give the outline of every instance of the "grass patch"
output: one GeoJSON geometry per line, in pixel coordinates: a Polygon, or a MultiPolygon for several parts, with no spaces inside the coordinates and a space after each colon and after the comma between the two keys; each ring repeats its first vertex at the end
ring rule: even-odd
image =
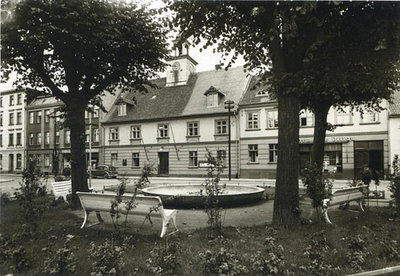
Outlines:
{"type": "MultiPolygon", "coordinates": [[[[330,213],[335,225],[331,226],[323,223],[300,225],[289,229],[277,228],[274,237],[274,244],[283,246],[284,252],[283,274],[292,275],[310,275],[310,259],[305,253],[315,233],[322,231],[328,248],[323,256],[323,263],[341,269],[331,275],[342,275],[399,264],[400,260],[400,221],[391,220],[391,212],[387,209],[370,208],[366,213],[356,213],[352,211],[334,211],[330,213]],[[349,255],[358,261],[358,252],[349,250],[347,238],[358,236],[365,245],[365,260],[360,261],[360,269],[349,263],[349,255]]],[[[189,232],[178,233],[161,240],[156,234],[138,233],[134,226],[121,236],[127,236],[132,243],[123,247],[121,275],[173,275],[151,266],[156,255],[158,264],[172,260],[177,263],[176,271],[177,275],[204,275],[205,251],[220,252],[222,247],[236,263],[229,263],[221,268],[233,271],[230,275],[257,275],[253,268],[252,258],[260,251],[265,252],[265,240],[271,236],[270,226],[259,226],[255,227],[227,227],[223,229],[224,238],[209,239],[209,229],[201,229],[189,232]],[[167,247],[161,247],[170,242],[178,243],[179,250],[172,251],[167,247]],[[246,267],[248,271],[240,270],[235,274],[235,266],[246,267]]],[[[26,250],[24,257],[29,265],[20,273],[24,275],[42,275],[45,261],[65,246],[66,239],[76,261],[76,275],[90,275],[94,270],[88,253],[92,244],[101,246],[108,240],[117,243],[112,234],[112,227],[98,226],[80,229],[82,219],[63,204],[51,207],[39,222],[37,234],[33,236],[25,235],[24,222],[15,201],[1,207],[1,224],[0,231],[3,244],[0,244],[0,251],[13,252],[14,247],[21,246],[26,250]],[[12,242],[4,243],[5,238],[12,242]]],[[[17,273],[15,258],[1,254],[0,274],[17,273]]]]}

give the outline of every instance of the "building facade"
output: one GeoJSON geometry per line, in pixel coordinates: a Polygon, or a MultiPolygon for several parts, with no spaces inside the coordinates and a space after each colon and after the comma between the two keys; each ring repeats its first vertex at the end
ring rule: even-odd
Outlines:
{"type": "MultiPolygon", "coordinates": [[[[347,109],[341,110],[331,108],[327,119],[335,128],[332,132],[327,130],[324,161],[324,169],[335,173],[335,177],[339,179],[347,179],[360,178],[363,171],[368,168],[379,172],[382,177],[387,175],[390,161],[389,142],[387,102],[383,102],[381,106],[385,109],[380,112],[366,112],[362,115],[358,112],[347,109]]],[[[248,88],[240,103],[240,169],[240,176],[246,178],[275,178],[278,153],[278,103],[268,95],[268,89],[258,88],[248,88]]],[[[302,168],[310,160],[311,147],[313,142],[314,120],[313,114],[309,111],[302,110],[299,117],[300,133],[300,163],[302,168]]]]}
{"type": "Polygon", "coordinates": [[[389,114],[388,119],[389,144],[390,148],[390,163],[389,163],[391,166],[395,155],[398,155],[400,158],[400,91],[397,91],[394,95],[388,109],[389,114]]]}
{"type": "Polygon", "coordinates": [[[0,172],[21,173],[24,168],[25,161],[25,127],[24,129],[25,122],[24,118],[25,98],[25,91],[15,89],[0,92],[0,172]]]}
{"type": "MultiPolygon", "coordinates": [[[[61,174],[66,167],[70,166],[71,159],[70,142],[70,129],[64,123],[64,118],[62,111],[63,103],[54,97],[39,97],[31,102],[26,108],[26,150],[28,159],[36,159],[42,172],[46,174],[61,174]]],[[[104,163],[104,159],[100,159],[105,155],[102,154],[104,142],[102,141],[104,134],[99,121],[106,115],[103,111],[97,107],[91,107],[85,112],[86,132],[86,154],[89,166],[90,162],[94,168],[99,164],[104,163]]],[[[107,111],[114,99],[113,95],[103,97],[103,105],[107,111]]]]}
{"type": "Polygon", "coordinates": [[[224,105],[225,101],[229,100],[238,103],[249,82],[249,78],[241,67],[224,70],[216,70],[196,73],[195,69],[197,62],[190,57],[188,44],[182,44],[180,49],[176,49],[176,56],[169,60],[165,78],[152,81],[159,88],[149,88],[149,92],[144,94],[136,93],[121,93],[109,115],[103,123],[105,130],[105,155],[104,159],[107,164],[117,167],[119,174],[138,175],[146,162],[153,164],[159,176],[205,176],[207,172],[207,162],[206,158],[207,150],[220,159],[226,168],[223,175],[228,175],[228,144],[229,129],[231,136],[231,155],[232,177],[236,176],[239,172],[238,155],[238,125],[234,111],[228,112],[224,105]]]}

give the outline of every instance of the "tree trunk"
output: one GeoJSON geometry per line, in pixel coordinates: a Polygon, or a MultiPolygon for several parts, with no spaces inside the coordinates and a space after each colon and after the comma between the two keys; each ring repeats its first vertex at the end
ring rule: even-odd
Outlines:
{"type": "Polygon", "coordinates": [[[314,109],[315,120],[314,135],[312,148],[311,153],[311,160],[312,164],[316,165],[320,172],[322,173],[324,155],[325,141],[327,126],[327,116],[330,108],[330,104],[323,104],[321,103],[318,107],[314,109]]]}
{"type": "Polygon", "coordinates": [[[278,158],[276,186],[273,215],[273,224],[285,226],[295,225],[299,223],[299,141],[299,120],[300,100],[298,96],[294,94],[290,94],[278,93],[278,120],[279,124],[278,133],[278,158]]]}
{"type": "Polygon", "coordinates": [[[76,208],[80,206],[79,200],[76,194],[77,191],[87,192],[89,191],[87,181],[87,166],[86,162],[85,141],[85,109],[83,108],[75,109],[77,108],[67,109],[67,114],[68,124],[70,128],[71,152],[71,169],[72,191],[72,202],[71,204],[72,208],[76,208]]]}

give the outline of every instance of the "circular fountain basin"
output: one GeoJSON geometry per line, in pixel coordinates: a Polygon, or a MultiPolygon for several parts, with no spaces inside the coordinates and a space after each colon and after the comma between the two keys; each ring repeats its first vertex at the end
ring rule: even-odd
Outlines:
{"type": "MultiPolygon", "coordinates": [[[[172,185],[152,187],[144,188],[142,191],[144,195],[159,196],[162,200],[163,204],[165,208],[205,208],[205,187],[201,185],[192,185],[178,184],[176,185],[172,185]]],[[[230,185],[228,184],[223,190],[222,194],[218,195],[220,206],[234,206],[252,203],[256,202],[262,199],[264,192],[263,188],[248,186],[230,185]]]]}

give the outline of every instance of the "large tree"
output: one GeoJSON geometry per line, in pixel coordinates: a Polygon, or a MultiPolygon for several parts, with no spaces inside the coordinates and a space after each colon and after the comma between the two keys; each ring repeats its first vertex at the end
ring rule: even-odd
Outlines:
{"type": "MultiPolygon", "coordinates": [[[[329,62],[347,53],[346,49],[337,44],[351,19],[355,21],[359,20],[359,26],[366,24],[364,29],[357,28],[357,31],[362,31],[362,36],[355,34],[351,37],[351,30],[347,30],[345,38],[349,40],[346,44],[359,45],[361,53],[367,41],[369,48],[372,44],[377,50],[384,41],[379,32],[384,30],[385,36],[390,31],[399,29],[390,25],[390,18],[384,16],[385,11],[393,15],[393,10],[399,6],[394,3],[365,3],[317,2],[249,2],[231,1],[195,2],[181,1],[172,3],[171,8],[177,13],[172,25],[180,27],[184,38],[194,36],[194,43],[199,43],[201,38],[207,40],[205,47],[216,44],[219,52],[233,52],[233,62],[239,54],[244,56],[247,69],[258,72],[269,83],[278,100],[278,119],[280,123],[278,135],[279,145],[275,200],[274,205],[273,223],[287,226],[298,223],[299,219],[298,205],[299,201],[298,190],[299,162],[299,111],[302,106],[311,107],[310,101],[305,95],[311,92],[312,96],[320,92],[329,93],[329,88],[338,80],[333,77],[346,68],[330,66],[329,62]],[[326,74],[333,76],[320,81],[318,77],[326,74]],[[324,69],[318,76],[312,73],[318,69],[324,69]],[[325,60],[322,55],[314,58],[320,52],[328,55],[325,60]],[[341,48],[340,52],[333,51],[335,46],[341,48]],[[327,45],[331,46],[329,51],[323,51],[327,45]],[[314,89],[318,86],[323,87],[321,91],[314,89]],[[374,37],[368,41],[368,34],[374,37]],[[384,29],[389,26],[389,31],[384,29]]],[[[349,55],[358,62],[368,58],[367,53],[358,59],[352,51],[349,55]]],[[[361,71],[358,76],[361,81],[369,77],[361,71]]]]}
{"type": "Polygon", "coordinates": [[[155,14],[144,7],[125,1],[91,0],[25,0],[17,3],[6,20],[2,22],[1,46],[2,50],[2,73],[7,74],[15,70],[18,74],[17,85],[28,86],[54,96],[65,104],[66,121],[71,130],[71,159],[73,204],[77,205],[76,191],[88,191],[86,168],[85,139],[85,123],[84,112],[90,102],[95,100],[106,91],[113,92],[116,88],[146,90],[145,85],[149,84],[148,80],[156,76],[155,72],[163,69],[164,65],[162,61],[167,56],[165,30],[160,21],[155,20],[155,14]]]}

